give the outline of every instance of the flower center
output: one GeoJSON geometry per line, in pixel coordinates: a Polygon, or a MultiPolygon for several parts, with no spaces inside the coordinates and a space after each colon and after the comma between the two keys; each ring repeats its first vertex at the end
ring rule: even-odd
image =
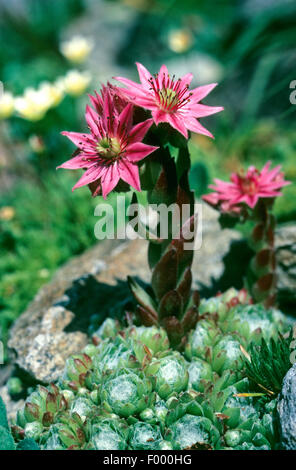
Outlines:
{"type": "Polygon", "coordinates": [[[175,80],[175,76],[165,75],[161,78],[157,73],[155,77],[151,77],[149,81],[151,85],[151,89],[154,93],[157,105],[165,112],[173,113],[187,104],[190,100],[192,93],[188,91],[188,86],[182,83],[181,79],[175,80]]]}
{"type": "Polygon", "coordinates": [[[168,88],[162,88],[159,92],[160,98],[164,107],[167,108],[173,107],[177,105],[179,100],[177,92],[175,90],[168,88]]]}
{"type": "Polygon", "coordinates": [[[103,157],[107,159],[111,159],[116,157],[120,154],[121,150],[121,146],[119,140],[115,137],[110,137],[106,136],[98,142],[96,148],[99,154],[103,157]]]}
{"type": "Polygon", "coordinates": [[[246,177],[242,177],[240,182],[241,184],[242,189],[244,193],[250,195],[254,195],[256,194],[258,189],[257,186],[255,179],[246,177]]]}

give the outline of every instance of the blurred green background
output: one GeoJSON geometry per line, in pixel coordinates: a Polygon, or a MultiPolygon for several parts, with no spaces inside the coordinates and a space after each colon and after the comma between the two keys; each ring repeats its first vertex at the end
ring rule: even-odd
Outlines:
{"type": "MultiPolygon", "coordinates": [[[[231,171],[253,164],[261,167],[268,160],[282,165],[288,180],[296,181],[295,152],[296,148],[295,119],[296,106],[290,103],[290,82],[295,79],[296,4],[294,0],[220,0],[216,2],[205,0],[10,0],[0,0],[0,77],[5,91],[20,97],[28,87],[37,87],[44,81],[53,83],[74,68],[83,74],[86,70],[93,76],[87,91],[99,88],[100,84],[115,75],[124,75],[137,80],[134,62],[139,60],[153,73],[165,62],[171,72],[179,76],[189,72],[194,72],[194,86],[217,81],[219,85],[206,100],[206,104],[223,105],[226,111],[202,121],[215,134],[215,141],[196,135],[191,140],[192,167],[191,181],[198,197],[205,193],[213,177],[228,178],[231,171]],[[61,43],[77,35],[83,35],[93,42],[93,49],[80,64],[74,64],[61,52],[61,43]]],[[[80,130],[84,128],[83,110],[87,101],[86,90],[74,96],[66,93],[59,105],[50,107],[42,118],[33,121],[14,115],[0,121],[0,318],[1,335],[4,339],[12,322],[26,307],[41,285],[49,280],[58,266],[96,242],[93,232],[95,222],[94,207],[101,199],[92,200],[86,187],[72,193],[71,188],[78,176],[77,172],[55,171],[55,167],[70,156],[73,146],[59,133],[63,130],[80,130]]],[[[277,201],[276,212],[280,223],[295,220],[295,184],[285,188],[285,196],[277,201]]]]}

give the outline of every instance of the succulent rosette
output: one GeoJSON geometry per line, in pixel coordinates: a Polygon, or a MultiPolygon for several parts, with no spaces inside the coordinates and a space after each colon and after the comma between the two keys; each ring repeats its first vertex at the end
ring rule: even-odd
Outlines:
{"type": "MultiPolygon", "coordinates": [[[[14,428],[15,439],[20,442],[29,437],[33,438],[41,449],[146,450],[215,449],[275,449],[280,444],[274,417],[276,405],[275,396],[254,396],[252,384],[246,375],[243,363],[244,355],[240,347],[246,352],[252,350],[251,345],[263,338],[268,342],[270,337],[276,338],[277,331],[285,331],[288,327],[285,317],[277,311],[269,310],[250,304],[245,292],[232,289],[223,294],[201,302],[200,308],[204,319],[200,321],[190,335],[184,353],[170,350],[166,332],[156,327],[128,327],[115,332],[110,319],[106,320],[107,329],[102,325],[101,336],[96,332],[96,344],[85,347],[91,354],[86,380],[82,387],[65,388],[65,377],[72,373],[74,361],[79,355],[69,358],[63,377],[55,386],[39,387],[27,400],[23,409],[19,411],[14,428]],[[114,361],[117,349],[118,357],[114,361]]],[[[81,372],[81,363],[76,364],[79,369],[71,379],[81,372]]],[[[119,326],[114,319],[113,324],[119,326]]]]}

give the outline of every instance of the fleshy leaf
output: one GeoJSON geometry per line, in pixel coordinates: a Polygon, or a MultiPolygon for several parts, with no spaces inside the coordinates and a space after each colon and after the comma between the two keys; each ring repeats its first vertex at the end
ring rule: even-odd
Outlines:
{"type": "Polygon", "coordinates": [[[155,294],[158,300],[161,300],[162,298],[167,292],[176,288],[178,271],[178,266],[177,251],[172,247],[160,260],[155,267],[152,276],[152,287],[155,294]]]}

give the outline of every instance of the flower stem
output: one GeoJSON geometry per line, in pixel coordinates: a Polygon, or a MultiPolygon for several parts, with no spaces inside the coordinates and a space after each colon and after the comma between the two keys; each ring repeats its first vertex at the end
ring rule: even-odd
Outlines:
{"type": "Polygon", "coordinates": [[[276,301],[276,262],[274,241],[275,217],[272,212],[273,200],[261,199],[257,205],[252,216],[254,227],[251,233],[250,244],[256,253],[250,262],[248,280],[250,289],[253,297],[256,302],[263,302],[266,307],[270,307],[274,305],[276,301]]]}
{"type": "Polygon", "coordinates": [[[190,168],[190,158],[186,140],[181,139],[170,130],[169,133],[160,135],[156,133],[150,136],[149,144],[158,145],[159,149],[147,163],[145,168],[146,178],[145,178],[149,204],[165,205],[168,214],[170,207],[178,213],[178,221],[181,222],[176,233],[176,229],[174,215],[170,219],[167,236],[162,238],[161,233],[157,232],[158,240],[149,240],[148,257],[149,265],[152,271],[152,285],[153,297],[147,303],[147,296],[139,294],[139,287],[135,285],[134,281],[130,282],[131,288],[138,302],[137,312],[143,324],[147,326],[156,325],[161,326],[167,331],[171,346],[180,350],[186,342],[188,332],[196,325],[198,318],[199,295],[191,292],[192,278],[191,267],[193,259],[193,246],[195,230],[194,209],[194,194],[190,189],[188,176],[190,168]],[[191,240],[185,239],[184,223],[186,216],[190,221],[190,226],[191,240]],[[192,249],[187,249],[184,242],[192,242],[192,249]],[[177,154],[176,158],[172,157],[171,152],[177,154]]]}

